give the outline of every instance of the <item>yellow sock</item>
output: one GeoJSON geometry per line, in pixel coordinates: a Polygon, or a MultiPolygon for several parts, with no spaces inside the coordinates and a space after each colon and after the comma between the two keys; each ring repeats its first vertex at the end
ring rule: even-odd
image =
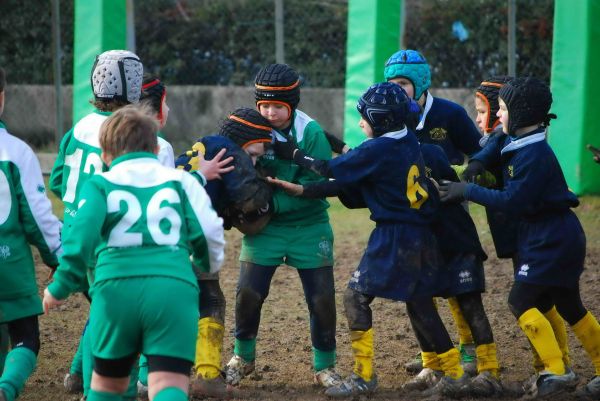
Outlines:
{"type": "Polygon", "coordinates": [[[531,308],[525,312],[519,317],[518,322],[521,328],[525,333],[538,354],[544,365],[545,370],[554,374],[561,375],[565,373],[565,366],[562,359],[562,355],[550,323],[537,308],[531,308]]]}
{"type": "Polygon", "coordinates": [[[221,355],[224,333],[224,326],[217,320],[211,317],[199,319],[198,326],[198,335],[196,345],[196,352],[194,369],[197,375],[207,379],[212,379],[217,377],[220,373],[221,359],[221,355]]]}
{"type": "Polygon", "coordinates": [[[373,374],[373,370],[372,363],[374,354],[373,347],[374,340],[373,339],[373,327],[366,331],[351,331],[350,334],[351,341],[355,362],[354,369],[354,373],[361,377],[366,381],[371,381],[373,374]]]}
{"type": "Polygon", "coordinates": [[[489,344],[484,344],[476,346],[477,364],[477,370],[479,374],[485,371],[489,371],[494,377],[499,377],[499,365],[497,357],[496,345],[494,342],[489,344]]]}
{"type": "Polygon", "coordinates": [[[594,316],[588,311],[586,315],[578,322],[572,326],[572,328],[579,340],[588,354],[594,366],[596,375],[600,377],[600,325],[594,316]]]}
{"type": "Polygon", "coordinates": [[[460,344],[471,344],[474,342],[471,330],[463,315],[456,298],[452,297],[447,299],[450,309],[451,313],[455,322],[458,332],[460,344]]]}
{"type": "Polygon", "coordinates": [[[457,348],[453,348],[448,351],[444,353],[438,355],[441,367],[443,371],[445,376],[448,376],[454,379],[458,379],[462,377],[464,373],[462,366],[460,364],[460,354],[457,348]]]}
{"type": "Polygon", "coordinates": [[[563,363],[567,366],[570,366],[569,350],[567,332],[566,327],[564,321],[554,306],[553,308],[544,314],[544,315],[551,325],[558,344],[562,354],[563,363]]]}
{"type": "Polygon", "coordinates": [[[533,359],[533,364],[534,370],[538,373],[539,373],[544,370],[545,366],[536,350],[531,342],[529,342],[531,348],[533,359]]]}
{"type": "Polygon", "coordinates": [[[429,368],[434,370],[441,371],[441,367],[439,359],[436,353],[434,352],[423,352],[422,350],[421,354],[422,360],[422,364],[423,368],[429,368]]]}

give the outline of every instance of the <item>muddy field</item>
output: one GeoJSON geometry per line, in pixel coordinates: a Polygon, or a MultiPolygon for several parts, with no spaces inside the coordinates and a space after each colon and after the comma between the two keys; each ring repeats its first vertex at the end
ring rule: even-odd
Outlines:
{"type": "MultiPolygon", "coordinates": [[[[274,277],[269,297],[264,306],[257,348],[257,374],[243,381],[244,399],[293,400],[326,400],[325,396],[312,384],[311,351],[308,323],[308,313],[296,271],[283,265],[274,277]]],[[[62,381],[75,351],[88,310],[87,300],[78,295],[71,298],[61,309],[41,318],[41,335],[42,347],[36,372],[30,379],[20,400],[78,400],[79,396],[69,395],[64,392],[62,381]]],[[[508,309],[506,299],[512,280],[512,269],[510,261],[496,259],[487,227],[480,208],[472,207],[484,247],[490,257],[486,264],[487,290],[484,301],[494,332],[504,379],[512,381],[525,379],[532,373],[530,355],[526,340],[508,309]]],[[[415,356],[417,348],[403,304],[380,300],[373,302],[375,339],[375,369],[379,378],[379,390],[370,398],[374,400],[415,399],[414,395],[409,396],[402,393],[401,386],[408,378],[402,365],[415,356]]],[[[332,203],[331,216],[335,233],[337,309],[338,313],[338,369],[345,375],[352,371],[352,359],[347,326],[343,312],[342,295],[348,280],[360,257],[372,226],[365,211],[346,211],[337,203],[332,203]]],[[[600,318],[600,249],[598,241],[600,203],[594,198],[588,198],[579,209],[588,237],[587,269],[580,280],[584,303],[596,316],[600,318]]],[[[228,304],[223,364],[231,357],[233,340],[233,309],[238,268],[237,259],[241,237],[236,231],[228,234],[227,258],[221,275],[222,285],[228,304]]],[[[573,367],[582,379],[588,380],[593,374],[592,366],[575,337],[569,332],[573,367]]],[[[440,309],[454,339],[456,333],[445,304],[440,302],[440,309]]],[[[48,270],[42,265],[38,265],[40,289],[47,283],[48,270]]]]}

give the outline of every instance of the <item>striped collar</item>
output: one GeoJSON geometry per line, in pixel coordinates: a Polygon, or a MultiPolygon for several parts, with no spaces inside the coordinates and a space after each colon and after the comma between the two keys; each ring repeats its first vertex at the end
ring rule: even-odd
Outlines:
{"type": "Polygon", "coordinates": [[[426,100],[423,113],[422,114],[420,121],[415,130],[419,130],[423,129],[427,115],[431,108],[433,103],[434,98],[427,90],[426,93],[426,100]]]}
{"type": "Polygon", "coordinates": [[[394,139],[401,139],[407,135],[407,129],[406,127],[398,131],[394,131],[388,132],[380,136],[381,137],[386,137],[394,139]]]}
{"type": "Polygon", "coordinates": [[[542,130],[544,131],[534,133],[517,139],[511,139],[510,143],[501,150],[501,154],[519,149],[527,146],[531,144],[546,140],[546,130],[542,130]]]}

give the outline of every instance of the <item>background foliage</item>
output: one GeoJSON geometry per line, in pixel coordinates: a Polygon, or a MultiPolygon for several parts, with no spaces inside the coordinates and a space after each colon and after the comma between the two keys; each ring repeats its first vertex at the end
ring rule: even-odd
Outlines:
{"type": "MultiPolygon", "coordinates": [[[[137,50],[147,70],[159,75],[169,84],[208,85],[250,85],[260,66],[275,61],[274,24],[274,0],[137,0],[135,4],[135,15],[137,50]]],[[[421,50],[432,65],[434,87],[472,87],[489,75],[507,72],[507,2],[498,0],[406,0],[404,44],[409,47],[421,50]],[[461,32],[452,32],[457,22],[465,29],[461,32]]],[[[286,62],[294,66],[303,76],[305,86],[326,87],[343,87],[345,78],[346,36],[347,30],[347,0],[284,0],[285,50],[286,62]]],[[[51,2],[46,0],[2,0],[0,4],[0,63],[7,71],[10,83],[49,84],[53,81],[52,62],[51,2]]],[[[552,42],[553,0],[517,0],[517,74],[531,74],[549,80],[552,42]]],[[[68,84],[72,81],[73,34],[73,0],[60,0],[63,83],[68,84]]]]}

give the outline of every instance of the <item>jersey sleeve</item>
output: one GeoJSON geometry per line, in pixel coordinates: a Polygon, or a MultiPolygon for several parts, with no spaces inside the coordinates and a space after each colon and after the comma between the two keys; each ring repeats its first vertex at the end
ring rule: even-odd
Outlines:
{"type": "MultiPolygon", "coordinates": [[[[326,160],[330,160],[332,151],[328,141],[320,125],[315,121],[311,121],[305,129],[303,140],[299,144],[300,148],[307,154],[317,159],[326,160]]],[[[305,199],[288,195],[282,189],[275,189],[273,196],[274,213],[281,214],[303,209],[315,207],[315,199],[305,199]]],[[[327,179],[322,177],[313,171],[299,167],[298,172],[292,182],[302,185],[307,185],[327,179]]]]}
{"type": "Polygon", "coordinates": [[[470,157],[481,149],[479,142],[482,136],[477,128],[465,110],[465,109],[459,106],[453,115],[452,121],[453,127],[451,131],[453,134],[452,141],[458,150],[470,157]]]}
{"type": "Polygon", "coordinates": [[[484,147],[478,152],[471,157],[471,160],[477,160],[481,162],[486,169],[491,169],[497,167],[501,164],[501,150],[504,145],[506,137],[503,135],[499,136],[496,136],[489,138],[484,147]]]}
{"type": "Polygon", "coordinates": [[[106,198],[101,190],[97,180],[93,177],[83,186],[81,200],[77,214],[77,218],[73,219],[71,226],[65,231],[63,239],[63,254],[60,260],[60,264],[54,275],[54,280],[47,288],[56,299],[65,299],[72,293],[78,290],[87,279],[88,261],[92,259],[95,250],[101,240],[101,232],[107,212],[106,198]]]}
{"type": "Polygon", "coordinates": [[[537,200],[539,194],[543,192],[543,186],[546,185],[546,168],[543,162],[533,157],[526,157],[526,154],[519,154],[513,158],[512,162],[513,168],[513,174],[506,184],[504,190],[487,189],[477,185],[472,184],[468,184],[465,193],[466,199],[490,208],[509,213],[521,210],[525,210],[537,200]]]}
{"type": "Polygon", "coordinates": [[[172,146],[169,142],[162,138],[158,137],[159,152],[157,156],[159,161],[163,166],[168,167],[175,167],[175,163],[174,152],[172,146]]]}
{"type": "Polygon", "coordinates": [[[204,272],[216,272],[220,270],[224,257],[224,248],[225,242],[224,237],[223,220],[219,218],[212,206],[210,199],[200,184],[192,177],[188,174],[184,174],[182,178],[182,183],[186,196],[187,200],[184,204],[185,219],[188,225],[189,229],[190,242],[192,246],[192,254],[194,265],[204,272]]]}
{"type": "Polygon", "coordinates": [[[65,152],[73,133],[73,129],[65,134],[60,143],[56,161],[55,162],[51,171],[49,182],[49,188],[59,199],[63,199],[63,174],[65,159],[65,152]]]}
{"type": "Polygon", "coordinates": [[[21,191],[17,191],[19,202],[19,216],[29,243],[35,246],[39,251],[44,263],[51,267],[58,266],[57,255],[61,254],[61,245],[60,232],[62,224],[53,213],[51,203],[46,194],[42,173],[38,159],[30,148],[26,147],[23,151],[22,158],[18,166],[21,191]]]}

